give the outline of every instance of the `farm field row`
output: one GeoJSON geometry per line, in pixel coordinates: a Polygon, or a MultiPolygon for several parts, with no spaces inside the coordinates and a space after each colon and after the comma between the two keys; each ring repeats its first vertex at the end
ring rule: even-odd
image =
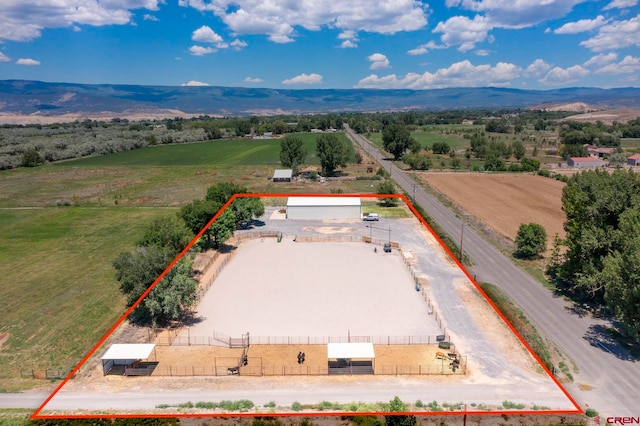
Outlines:
{"type": "Polygon", "coordinates": [[[543,226],[547,233],[547,249],[551,249],[554,235],[564,236],[563,226],[565,219],[561,201],[564,183],[553,179],[527,174],[499,174],[453,173],[420,173],[420,179],[447,197],[457,206],[470,214],[502,236],[514,242],[520,223],[537,223],[543,226]]]}

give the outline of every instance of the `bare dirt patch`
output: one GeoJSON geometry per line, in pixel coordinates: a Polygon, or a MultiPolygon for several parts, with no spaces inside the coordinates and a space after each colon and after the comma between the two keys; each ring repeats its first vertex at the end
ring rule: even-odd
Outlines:
{"type": "Polygon", "coordinates": [[[553,236],[557,233],[560,237],[564,236],[563,224],[565,220],[561,200],[564,183],[539,176],[514,174],[443,173],[423,173],[421,179],[448,198],[457,206],[479,220],[497,233],[513,242],[521,223],[538,223],[544,227],[548,236],[548,250],[552,245],[553,236]]]}
{"type": "Polygon", "coordinates": [[[586,112],[582,114],[570,116],[563,119],[566,121],[577,121],[594,123],[598,121],[607,124],[611,124],[615,121],[625,123],[636,118],[640,117],[640,109],[625,108],[623,109],[618,109],[598,111],[586,112]]]}
{"type": "Polygon", "coordinates": [[[7,333],[0,333],[0,350],[2,350],[2,347],[4,343],[8,340],[9,336],[9,334],[7,333]]]}

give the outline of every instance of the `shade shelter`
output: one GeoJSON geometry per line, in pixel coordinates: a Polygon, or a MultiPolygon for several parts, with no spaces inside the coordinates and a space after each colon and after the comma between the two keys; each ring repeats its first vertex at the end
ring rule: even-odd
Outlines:
{"type": "Polygon", "coordinates": [[[328,343],[327,348],[327,356],[328,360],[329,374],[374,374],[375,351],[372,343],[328,343]]]}
{"type": "Polygon", "coordinates": [[[103,356],[101,357],[103,369],[103,374],[106,375],[116,366],[123,366],[125,368],[143,360],[147,360],[155,348],[155,344],[112,344],[107,350],[103,356]]]}

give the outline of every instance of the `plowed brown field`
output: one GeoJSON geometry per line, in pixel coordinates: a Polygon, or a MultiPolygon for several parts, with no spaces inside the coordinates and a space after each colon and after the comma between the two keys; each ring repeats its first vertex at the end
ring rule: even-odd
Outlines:
{"type": "Polygon", "coordinates": [[[566,218],[561,205],[562,190],[565,184],[559,181],[539,176],[518,174],[447,173],[425,173],[420,175],[422,180],[444,195],[456,205],[502,236],[514,241],[521,223],[538,223],[546,229],[548,237],[547,242],[548,249],[552,247],[553,236],[557,233],[560,237],[564,236],[563,224],[566,218]]]}

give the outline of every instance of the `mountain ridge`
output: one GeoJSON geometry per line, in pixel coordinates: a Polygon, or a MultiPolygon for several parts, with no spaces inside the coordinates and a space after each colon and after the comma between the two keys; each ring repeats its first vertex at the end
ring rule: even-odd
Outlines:
{"type": "Polygon", "coordinates": [[[436,110],[498,108],[528,108],[545,104],[583,102],[600,109],[623,108],[640,108],[640,88],[628,87],[608,89],[581,87],[546,90],[535,90],[498,87],[469,87],[422,90],[397,89],[281,89],[214,86],[168,86],[113,84],[91,84],[18,80],[0,80],[0,115],[32,115],[50,117],[72,115],[89,117],[98,115],[143,112],[147,115],[173,113],[189,116],[198,115],[226,116],[292,114],[343,112],[364,112],[410,110],[436,110]]]}

